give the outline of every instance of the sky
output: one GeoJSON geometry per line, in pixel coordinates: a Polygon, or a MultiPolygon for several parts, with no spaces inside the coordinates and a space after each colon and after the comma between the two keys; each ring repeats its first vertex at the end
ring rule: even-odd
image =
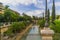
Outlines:
{"type": "MultiPolygon", "coordinates": [[[[31,15],[38,16],[42,16],[42,13],[46,12],[45,11],[45,0],[0,0],[1,3],[3,3],[3,5],[9,5],[9,8],[16,11],[20,13],[20,14],[25,13],[28,15],[33,16],[31,15]]],[[[60,0],[55,0],[55,3],[56,15],[60,15],[60,0]]],[[[50,14],[52,11],[52,1],[54,0],[47,0],[48,6],[49,11],[50,9],[50,14]]]]}

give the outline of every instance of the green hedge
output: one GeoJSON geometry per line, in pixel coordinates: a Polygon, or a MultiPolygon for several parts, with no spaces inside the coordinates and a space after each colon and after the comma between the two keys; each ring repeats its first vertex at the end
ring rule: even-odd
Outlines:
{"type": "Polygon", "coordinates": [[[43,28],[45,25],[45,20],[39,20],[38,23],[41,28],[43,28]]]}
{"type": "Polygon", "coordinates": [[[55,33],[53,37],[53,40],[60,40],[60,33],[55,33]]]}
{"type": "Polygon", "coordinates": [[[56,24],[51,24],[51,29],[53,29],[56,33],[60,33],[60,20],[55,20],[54,23],[56,24]]]}
{"type": "Polygon", "coordinates": [[[60,20],[55,20],[53,25],[51,22],[50,28],[54,30],[55,32],[54,37],[53,35],[53,40],[60,40],[60,20]]]}
{"type": "Polygon", "coordinates": [[[27,25],[31,24],[28,22],[23,21],[21,22],[16,22],[12,23],[8,30],[3,34],[10,36],[12,34],[19,33],[20,32],[27,27],[27,25]]]}

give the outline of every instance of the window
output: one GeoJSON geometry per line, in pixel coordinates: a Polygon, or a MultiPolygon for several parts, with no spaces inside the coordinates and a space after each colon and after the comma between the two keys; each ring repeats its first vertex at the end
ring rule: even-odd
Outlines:
{"type": "Polygon", "coordinates": [[[0,11],[2,11],[2,8],[0,8],[0,11]]]}

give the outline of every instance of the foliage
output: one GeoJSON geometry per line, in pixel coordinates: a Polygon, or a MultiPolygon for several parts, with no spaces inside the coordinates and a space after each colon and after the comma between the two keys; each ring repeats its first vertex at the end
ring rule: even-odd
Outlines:
{"type": "Polygon", "coordinates": [[[21,21],[23,22],[13,22],[10,27],[4,34],[5,34],[9,36],[13,34],[21,32],[22,30],[26,28],[27,25],[29,25],[29,22],[21,21]]]}
{"type": "Polygon", "coordinates": [[[60,15],[58,15],[57,14],[56,19],[59,19],[60,15]]]}
{"type": "Polygon", "coordinates": [[[0,22],[4,22],[4,15],[2,14],[0,14],[0,22]]]}
{"type": "Polygon", "coordinates": [[[25,14],[22,16],[21,17],[19,13],[8,8],[9,6],[6,5],[5,8],[3,16],[1,13],[0,16],[0,22],[3,21],[1,22],[5,22],[9,23],[7,22],[11,23],[11,25],[8,30],[3,34],[5,34],[9,36],[12,34],[14,34],[20,32],[24,29],[27,27],[25,26],[28,26],[32,20],[33,19],[29,16],[25,14]]]}
{"type": "Polygon", "coordinates": [[[54,23],[56,24],[51,24],[51,28],[57,33],[60,33],[60,20],[55,20],[54,23]]]}
{"type": "Polygon", "coordinates": [[[53,37],[53,40],[60,40],[60,33],[55,33],[53,37]]]}
{"type": "Polygon", "coordinates": [[[4,35],[7,36],[11,36],[11,34],[13,34],[12,30],[9,28],[5,33],[4,31],[4,35]]]}
{"type": "Polygon", "coordinates": [[[56,16],[55,11],[55,6],[54,1],[56,0],[53,0],[52,12],[52,23],[55,19],[55,14],[56,16]]]}
{"type": "Polygon", "coordinates": [[[11,28],[14,33],[19,32],[23,29],[25,28],[25,24],[22,22],[16,22],[12,24],[11,27],[11,28]]]}
{"type": "Polygon", "coordinates": [[[32,18],[24,13],[23,14],[24,21],[29,21],[27,20],[31,21],[32,19],[32,18]]]}
{"type": "Polygon", "coordinates": [[[39,18],[37,16],[33,16],[33,20],[37,20],[39,18]]]}
{"type": "Polygon", "coordinates": [[[45,25],[45,20],[39,20],[38,23],[42,29],[45,25]]]}
{"type": "Polygon", "coordinates": [[[9,9],[7,11],[6,9],[4,13],[5,21],[8,22],[13,22],[18,20],[19,16],[20,15],[18,15],[9,9]]]}
{"type": "Polygon", "coordinates": [[[54,30],[55,33],[53,37],[53,40],[60,40],[60,20],[55,20],[53,25],[51,22],[50,28],[54,30]]]}
{"type": "Polygon", "coordinates": [[[19,16],[21,15],[17,12],[8,8],[10,7],[7,5],[6,5],[4,10],[4,14],[0,14],[0,22],[13,22],[26,21],[32,21],[32,18],[24,13],[23,12],[23,16],[19,16]]]}
{"type": "Polygon", "coordinates": [[[50,12],[48,8],[48,24],[50,21],[50,12]]]}

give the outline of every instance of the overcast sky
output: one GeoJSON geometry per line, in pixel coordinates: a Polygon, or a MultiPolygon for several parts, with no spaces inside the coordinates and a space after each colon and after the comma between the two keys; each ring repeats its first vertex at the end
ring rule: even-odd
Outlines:
{"type": "MultiPolygon", "coordinates": [[[[42,14],[45,10],[45,0],[0,0],[0,2],[1,2],[5,5],[9,5],[9,9],[10,8],[14,10],[20,12],[18,13],[23,13],[24,12],[29,15],[31,16],[34,15],[38,16],[42,15],[41,12],[42,14]]],[[[55,0],[56,13],[56,14],[60,15],[60,0],[55,0]]],[[[48,0],[48,7],[50,10],[51,13],[52,5],[52,1],[54,0],[48,0]]]]}

